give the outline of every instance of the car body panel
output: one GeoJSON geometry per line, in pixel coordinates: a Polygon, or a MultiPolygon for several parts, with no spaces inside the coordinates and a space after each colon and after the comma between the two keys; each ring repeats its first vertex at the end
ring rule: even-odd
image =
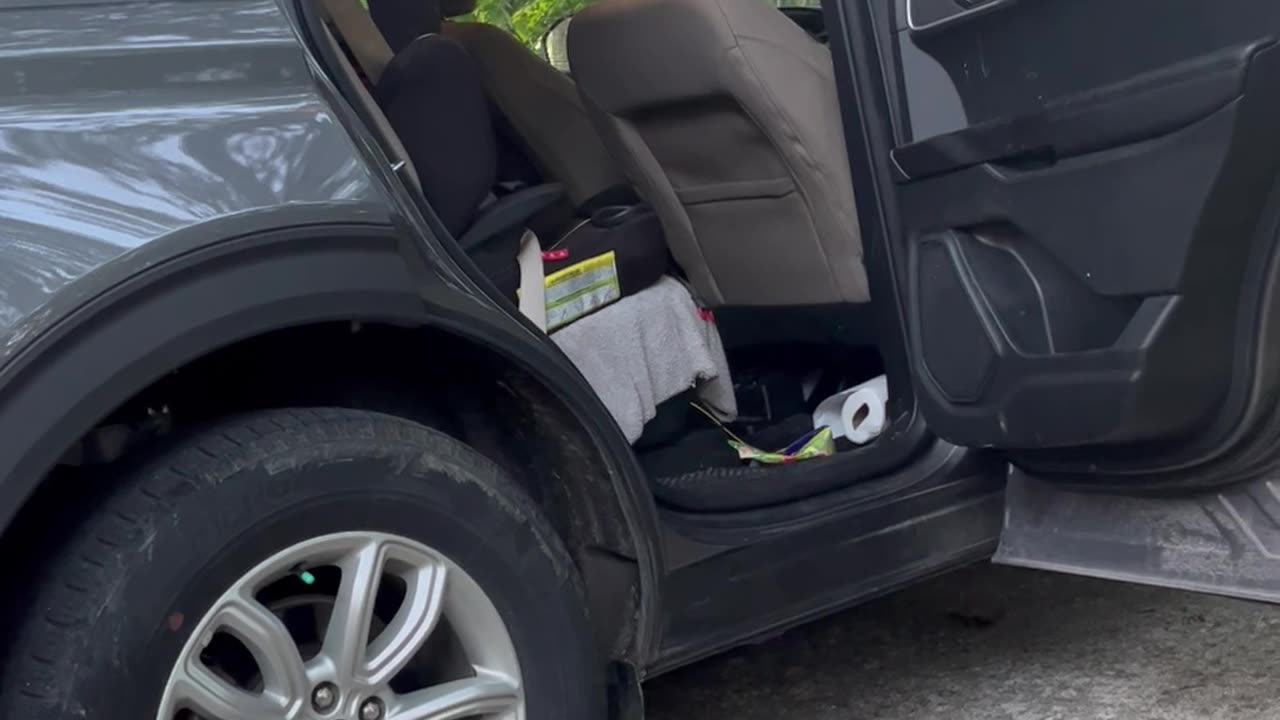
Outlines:
{"type": "Polygon", "coordinates": [[[2,366],[56,318],[43,310],[54,297],[90,298],[147,263],[133,260],[140,248],[182,231],[189,240],[201,237],[191,229],[208,224],[204,242],[217,242],[228,235],[218,224],[237,217],[248,230],[255,212],[271,209],[278,224],[280,208],[296,208],[300,224],[318,207],[330,218],[336,205],[349,205],[353,215],[389,223],[388,201],[319,90],[294,28],[273,0],[223,0],[212,2],[48,6],[0,9],[0,238],[0,362],[2,366]]]}
{"type": "Polygon", "coordinates": [[[717,517],[713,522],[691,517],[668,519],[667,556],[673,566],[661,652],[650,672],[662,673],[730,647],[760,641],[799,624],[892,591],[935,574],[990,558],[1000,536],[1006,464],[997,456],[936,441],[917,462],[893,474],[811,499],[794,520],[770,525],[747,513],[717,517]]]}
{"type": "Polygon", "coordinates": [[[195,0],[186,2],[0,2],[0,239],[0,456],[0,532],[69,445],[130,395],[192,359],[257,332],[342,318],[431,325],[474,340],[522,366],[566,404],[606,460],[639,568],[641,617],[632,640],[631,659],[651,653],[661,560],[655,510],[641,470],[608,412],[567,358],[468,275],[465,256],[442,244],[355,113],[320,70],[298,27],[294,7],[274,0],[195,0]]]}
{"type": "MultiPolygon", "coordinates": [[[[936,441],[898,474],[796,504],[791,516],[685,517],[657,509],[635,456],[599,399],[564,355],[506,302],[490,296],[461,250],[451,245],[425,205],[398,180],[375,135],[337,92],[308,48],[295,5],[280,0],[209,0],[181,2],[0,2],[0,293],[0,529],[73,441],[131,395],[201,354],[252,335],[298,324],[344,319],[431,325],[474,340],[517,362],[565,402],[608,463],[640,567],[639,627],[628,659],[641,671],[660,672],[739,642],[746,642],[948,568],[990,556],[999,532],[1007,467],[1002,456],[936,441]]],[[[845,103],[863,108],[846,116],[873,293],[886,300],[898,296],[900,262],[884,241],[903,221],[893,213],[891,157],[867,138],[888,133],[890,88],[871,82],[875,42],[848,42],[847,3],[827,3],[845,103]],[[856,84],[854,66],[868,75],[856,84]]],[[[875,307],[886,368],[898,402],[919,437],[928,434],[912,387],[906,304],[881,301],[875,307]]],[[[1033,565],[1047,527],[1011,515],[1029,535],[1009,535],[1002,558],[1033,565]]]]}

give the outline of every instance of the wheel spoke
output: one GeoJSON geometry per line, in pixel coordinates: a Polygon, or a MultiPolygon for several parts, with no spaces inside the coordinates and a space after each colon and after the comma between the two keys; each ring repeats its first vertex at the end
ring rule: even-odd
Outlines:
{"type": "Polygon", "coordinates": [[[303,661],[294,640],[281,620],[253,597],[241,595],[231,599],[220,612],[216,623],[243,643],[255,658],[263,678],[263,695],[275,698],[280,706],[289,709],[302,702],[307,695],[308,682],[303,661]]]}
{"type": "Polygon", "coordinates": [[[504,676],[482,672],[479,676],[447,683],[399,696],[389,709],[388,720],[454,720],[482,714],[497,713],[513,709],[520,700],[518,685],[504,676]]]}
{"type": "Polygon", "coordinates": [[[458,720],[480,716],[513,720],[523,716],[525,702],[520,664],[502,616],[477,581],[447,557],[411,538],[371,531],[351,531],[308,538],[265,559],[233,583],[192,630],[169,676],[156,720],[196,720],[301,720],[312,715],[339,718],[380,716],[381,720],[458,720]],[[447,624],[451,641],[429,646],[440,653],[421,674],[405,672],[441,625],[447,624]],[[432,674],[461,667],[471,668],[475,676],[424,687],[432,674]],[[312,608],[317,637],[307,628],[294,627],[302,608],[312,608]],[[320,588],[288,587],[280,578],[296,572],[307,586],[322,580],[320,588]],[[319,641],[318,652],[303,660],[302,638],[319,641]],[[298,568],[315,568],[315,576],[298,568]],[[278,613],[288,614],[288,627],[278,613]],[[290,628],[301,633],[296,641],[290,628]],[[393,587],[379,587],[384,579],[393,587]]]}
{"type": "Polygon", "coordinates": [[[367,682],[374,685],[380,685],[390,681],[413,657],[437,624],[443,607],[446,573],[443,565],[429,559],[404,578],[407,585],[405,597],[397,613],[368,648],[368,661],[364,669],[367,682]]]}
{"type": "Polygon", "coordinates": [[[370,542],[360,546],[340,561],[341,578],[340,585],[323,643],[322,653],[333,665],[333,670],[340,681],[353,679],[361,672],[365,657],[374,603],[381,575],[383,555],[380,543],[370,542]]]}
{"type": "Polygon", "coordinates": [[[285,717],[285,707],[267,696],[246,691],[233,685],[206,668],[198,658],[193,657],[176,671],[171,682],[170,699],[161,716],[169,720],[180,710],[189,710],[208,720],[252,720],[265,717],[285,717]]]}

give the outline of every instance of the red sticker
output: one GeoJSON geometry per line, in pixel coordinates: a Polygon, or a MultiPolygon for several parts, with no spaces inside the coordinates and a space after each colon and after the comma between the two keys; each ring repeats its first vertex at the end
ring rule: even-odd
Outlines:
{"type": "Polygon", "coordinates": [[[701,319],[706,322],[714,322],[714,315],[712,311],[708,309],[703,308],[699,308],[698,312],[701,319]]]}
{"type": "Polygon", "coordinates": [[[544,261],[553,261],[566,259],[569,255],[569,251],[566,249],[556,249],[542,252],[542,257],[544,261]]]}

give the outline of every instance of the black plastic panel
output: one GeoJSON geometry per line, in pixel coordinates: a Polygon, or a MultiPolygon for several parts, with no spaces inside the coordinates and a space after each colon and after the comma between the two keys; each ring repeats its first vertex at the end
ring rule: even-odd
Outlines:
{"type": "Polygon", "coordinates": [[[1187,253],[1216,178],[1221,171],[1237,119],[1237,106],[1233,104],[1194,126],[1141,147],[1132,147],[1060,161],[1042,169],[1019,169],[988,164],[904,185],[903,200],[913,211],[910,221],[919,228],[971,228],[999,223],[1011,226],[1063,265],[1096,293],[1103,295],[1148,295],[1171,292],[1177,287],[1187,253]]]}
{"type": "Polygon", "coordinates": [[[777,523],[775,510],[762,517],[751,513],[698,519],[696,526],[687,517],[663,513],[673,532],[666,538],[672,572],[668,577],[664,607],[668,609],[660,657],[649,671],[650,677],[738,644],[770,635],[845,606],[868,599],[958,565],[988,558],[995,545],[1002,519],[1005,464],[989,454],[966,453],[940,443],[920,461],[897,474],[848,487],[844,492],[811,499],[792,522],[777,523]]]}
{"type": "Polygon", "coordinates": [[[956,259],[954,245],[941,237],[922,241],[917,252],[917,265],[915,283],[919,288],[920,303],[917,322],[920,328],[921,355],[925,368],[939,391],[952,403],[973,402],[983,396],[996,361],[995,352],[985,324],[976,307],[956,259]]]}
{"type": "Polygon", "coordinates": [[[1028,356],[1106,349],[1113,345],[1131,322],[1141,303],[1138,297],[1100,295],[1036,243],[1028,242],[1015,227],[1005,224],[993,224],[973,228],[955,236],[955,242],[976,289],[1013,349],[1028,356]]]}
{"type": "MultiPolygon", "coordinates": [[[[1209,116],[1172,132],[1096,152],[1015,167],[985,164],[902,185],[908,223],[917,229],[907,254],[913,339],[924,412],[934,430],[955,442],[1020,449],[1071,448],[1183,442],[1233,410],[1225,404],[1235,384],[1255,381],[1238,371],[1237,357],[1252,356],[1257,335],[1241,334],[1240,317],[1256,313],[1268,276],[1246,285],[1249,259],[1277,243],[1266,202],[1280,172],[1280,53],[1273,48],[1255,52],[1233,98],[1209,116]]],[[[1167,106],[1157,101],[1148,108],[1153,113],[1167,106]]]]}
{"type": "Polygon", "coordinates": [[[1211,114],[1239,96],[1250,58],[1265,44],[1256,42],[1229,48],[1101,88],[1050,100],[1040,111],[990,121],[894,149],[893,157],[900,170],[909,178],[921,178],[988,162],[1015,160],[1041,162],[1107,149],[1164,135],[1211,114]]]}
{"type": "Polygon", "coordinates": [[[978,13],[996,9],[1003,4],[1008,4],[1017,0],[908,0],[908,22],[910,27],[919,30],[928,31],[940,28],[946,25],[964,20],[978,13]]]}
{"type": "Polygon", "coordinates": [[[1035,113],[1053,101],[1121,83],[1144,74],[1157,72],[1231,48],[1275,36],[1280,28],[1280,3],[1270,0],[1025,0],[998,5],[927,32],[912,32],[913,41],[942,65],[956,86],[971,125],[1035,113]]]}

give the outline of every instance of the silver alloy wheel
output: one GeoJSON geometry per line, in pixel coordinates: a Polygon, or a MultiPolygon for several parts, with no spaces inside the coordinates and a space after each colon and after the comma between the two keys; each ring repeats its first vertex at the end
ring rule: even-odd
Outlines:
{"type": "Polygon", "coordinates": [[[377,532],[351,532],[323,536],[296,544],[256,566],[225,592],[205,615],[182,650],[167,683],[156,720],[172,720],[185,710],[207,720],[256,720],[261,717],[300,720],[447,720],[481,715],[503,720],[523,720],[525,714],[520,668],[510,636],[495,607],[475,581],[449,559],[414,540],[377,532]],[[341,571],[332,607],[317,653],[306,660],[284,622],[261,601],[258,594],[273,583],[326,566],[341,571]],[[447,623],[461,652],[460,661],[471,669],[467,676],[411,690],[392,691],[391,681],[406,667],[443,620],[447,623]],[[207,665],[203,654],[218,633],[230,635],[248,650],[258,671],[252,688],[238,683],[207,665]],[[370,638],[379,586],[389,576],[404,583],[403,601],[374,637],[370,638]]]}

